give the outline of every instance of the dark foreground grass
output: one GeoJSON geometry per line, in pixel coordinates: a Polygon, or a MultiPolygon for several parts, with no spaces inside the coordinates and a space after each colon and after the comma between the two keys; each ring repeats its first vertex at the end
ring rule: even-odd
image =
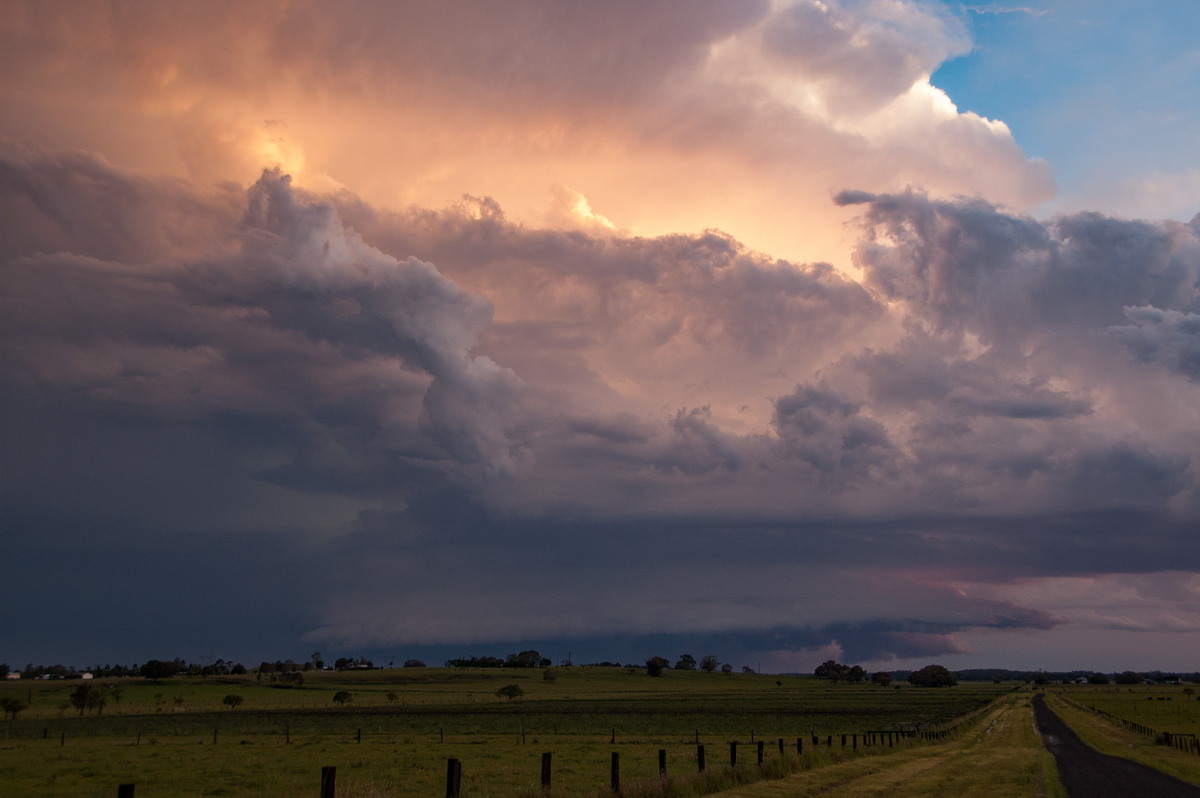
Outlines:
{"type": "Polygon", "coordinates": [[[123,682],[120,703],[109,700],[103,715],[80,715],[62,705],[78,681],[4,686],[4,693],[34,700],[19,719],[0,722],[0,784],[21,796],[114,796],[118,783],[138,783],[138,796],[289,796],[316,793],[322,765],[338,767],[338,796],[443,795],[446,761],[453,756],[463,763],[463,796],[538,795],[542,753],[552,752],[555,795],[606,794],[613,751],[619,754],[624,793],[660,789],[657,751],[667,750],[669,795],[701,795],[706,789],[697,773],[696,743],[704,744],[710,779],[758,779],[764,774],[757,764],[757,742],[765,741],[765,769],[804,766],[855,753],[841,748],[841,736],[917,723],[943,724],[1013,688],[984,683],[937,690],[830,684],[810,678],[670,672],[660,679],[616,669],[561,669],[553,682],[544,681],[541,672],[423,669],[316,675],[301,689],[279,689],[255,680],[123,682]],[[518,683],[527,695],[514,701],[495,697],[496,689],[518,683]],[[224,708],[220,700],[230,693],[245,697],[238,709],[224,708]],[[354,694],[347,706],[334,705],[331,697],[340,689],[354,694]],[[729,742],[738,742],[738,767],[729,768],[729,742]],[[804,759],[796,763],[796,738],[804,739],[804,759]]]}

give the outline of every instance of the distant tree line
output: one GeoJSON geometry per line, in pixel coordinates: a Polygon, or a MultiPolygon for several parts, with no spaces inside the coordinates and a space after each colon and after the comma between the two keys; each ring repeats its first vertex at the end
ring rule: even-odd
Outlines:
{"type": "Polygon", "coordinates": [[[543,657],[537,650],[528,650],[518,653],[509,654],[505,659],[491,656],[477,656],[451,659],[444,662],[447,667],[487,668],[546,668],[551,666],[551,659],[543,657]]]}
{"type": "Polygon", "coordinates": [[[1150,683],[1165,684],[1189,682],[1200,683],[1200,672],[1164,672],[1160,670],[1137,672],[1130,670],[1119,672],[1104,672],[1084,670],[1060,671],[1036,671],[1001,669],[968,669],[957,672],[961,681],[1021,681],[1039,684],[1064,683],[1081,683],[1081,680],[1089,684],[1100,685],[1113,683],[1127,685],[1150,683]]]}
{"type": "MultiPolygon", "coordinates": [[[[221,659],[204,663],[190,663],[178,657],[170,660],[151,659],[142,664],[124,665],[97,665],[81,669],[58,664],[48,666],[28,664],[18,672],[22,679],[78,679],[86,672],[97,678],[143,677],[157,681],[174,676],[204,677],[212,676],[244,675],[250,672],[243,664],[231,660],[221,659]]],[[[291,659],[262,662],[254,671],[261,675],[277,675],[327,669],[319,652],[314,652],[309,659],[301,663],[291,659]]],[[[338,670],[361,669],[374,669],[376,664],[365,658],[343,658],[336,659],[333,667],[338,670]]],[[[15,672],[8,663],[0,663],[0,680],[15,672]]],[[[414,658],[403,662],[404,667],[425,667],[425,663],[414,658]]]]}
{"type": "MultiPolygon", "coordinates": [[[[0,663],[0,679],[16,672],[24,679],[79,679],[85,672],[100,678],[141,677],[156,681],[174,676],[197,677],[239,675],[256,672],[261,682],[265,675],[277,686],[301,686],[304,682],[303,673],[329,669],[320,652],[315,652],[305,661],[286,660],[264,661],[251,672],[239,662],[223,659],[202,663],[188,662],[180,658],[148,660],[144,663],[131,665],[107,664],[80,669],[59,664],[49,666],[29,664],[19,671],[15,671],[8,663],[0,663]]],[[[1023,681],[1036,684],[1072,683],[1136,685],[1147,684],[1200,683],[1200,672],[1127,671],[1106,673],[1095,671],[1027,671],[1003,669],[967,669],[952,673],[942,668],[931,681],[947,684],[949,679],[967,681],[1023,681]]],[[[835,682],[859,683],[868,680],[886,687],[896,680],[923,685],[931,680],[929,669],[882,671],[869,674],[859,665],[848,666],[831,659],[817,666],[812,675],[835,682]]],[[[641,666],[605,661],[591,664],[597,667],[625,667],[634,672],[644,668],[650,676],[659,676],[670,670],[732,673],[734,669],[729,663],[722,664],[714,654],[698,659],[686,652],[673,662],[662,656],[651,657],[641,666]]],[[[449,659],[444,664],[448,667],[497,668],[549,668],[552,662],[535,650],[527,650],[504,657],[476,656],[449,659]]],[[[376,664],[365,657],[338,657],[331,666],[337,670],[374,669],[376,664]]],[[[402,667],[427,667],[420,659],[407,659],[402,667]]],[[[15,716],[13,708],[0,707],[6,716],[15,716]]],[[[742,673],[754,673],[753,668],[742,666],[742,673]]],[[[102,709],[94,704],[88,709],[98,711],[102,709]]]]}
{"type": "MultiPolygon", "coordinates": [[[[829,680],[835,683],[842,681],[854,684],[867,681],[867,673],[860,665],[848,666],[829,659],[814,668],[814,676],[829,680]]],[[[915,686],[922,687],[931,687],[954,686],[957,682],[957,676],[943,666],[934,664],[907,674],[907,681],[915,686]]],[[[879,671],[870,675],[870,681],[874,684],[887,687],[895,680],[896,674],[886,671],[879,671]]]]}
{"type": "MultiPolygon", "coordinates": [[[[171,660],[158,660],[152,659],[141,665],[97,665],[82,669],[57,664],[49,666],[28,664],[20,673],[22,679],[67,679],[80,678],[84,672],[101,678],[118,677],[142,677],[157,680],[176,675],[199,676],[230,675],[242,675],[248,672],[240,663],[219,659],[210,664],[189,663],[179,658],[171,660]]],[[[8,664],[0,664],[0,679],[13,672],[8,664]]]]}
{"type": "MultiPolygon", "coordinates": [[[[694,656],[688,653],[683,653],[672,667],[669,659],[660,656],[650,657],[645,664],[645,668],[648,674],[653,677],[662,676],[665,670],[693,671],[698,670],[709,673],[719,672],[730,675],[733,671],[733,666],[727,663],[722,664],[715,655],[707,655],[697,661],[694,656]]],[[[742,673],[754,673],[753,669],[743,665],[742,673]]]]}

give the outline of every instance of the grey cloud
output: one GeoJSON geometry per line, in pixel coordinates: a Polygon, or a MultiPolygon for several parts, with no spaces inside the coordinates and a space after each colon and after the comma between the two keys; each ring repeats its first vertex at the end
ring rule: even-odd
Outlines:
{"type": "MultiPolygon", "coordinates": [[[[794,264],[746,251],[737,241],[719,231],[645,238],[591,236],[577,232],[530,229],[508,222],[495,202],[476,200],[441,212],[415,211],[382,216],[355,205],[342,206],[347,219],[369,242],[389,252],[420,252],[461,284],[473,286],[501,306],[518,301],[537,308],[525,312],[554,322],[553,343],[594,344],[598,328],[640,347],[657,347],[681,337],[704,346],[734,346],[753,358],[805,348],[819,353],[837,337],[835,331],[848,333],[880,319],[882,308],[859,286],[841,277],[827,264],[794,264]]],[[[541,338],[546,327],[529,329],[541,338]]]]}
{"type": "MultiPolygon", "coordinates": [[[[359,455],[377,456],[379,449],[428,457],[434,451],[410,434],[421,414],[425,431],[456,459],[503,471],[518,467],[522,448],[507,433],[522,385],[512,372],[470,352],[491,317],[487,301],[461,290],[430,265],[413,259],[401,262],[371,248],[343,228],[332,206],[298,200],[284,176],[269,173],[252,189],[238,252],[206,260],[150,260],[132,265],[73,254],[35,255],[3,264],[3,353],[10,383],[26,381],[102,405],[131,407],[154,416],[201,420],[228,414],[285,419],[305,458],[334,468],[339,460],[352,468],[359,455]]],[[[89,167],[95,206],[114,208],[130,189],[131,180],[94,164],[89,167]]],[[[28,179],[10,182],[9,200],[19,205],[22,190],[36,184],[40,164],[32,164],[28,179]]],[[[89,241],[70,238],[72,224],[95,228],[94,210],[89,218],[62,217],[67,242],[85,248],[89,241]]],[[[123,220],[129,227],[145,222],[135,216],[123,220]]],[[[154,194],[143,185],[134,185],[137,194],[154,194]]],[[[60,164],[48,163],[45,170],[55,174],[60,164]]],[[[209,208],[196,199],[199,213],[209,208]]],[[[223,206],[212,210],[222,220],[223,206]]]]}
{"type": "Polygon", "coordinates": [[[825,386],[798,386],[793,393],[776,400],[774,425],[787,453],[800,458],[823,472],[847,471],[861,474],[870,466],[884,463],[892,454],[892,447],[885,428],[878,422],[860,413],[861,405],[825,386]]]}
{"type": "Polygon", "coordinates": [[[1065,419],[1091,413],[1091,402],[1048,387],[1049,375],[1031,379],[1009,373],[1009,362],[990,363],[986,358],[967,360],[956,352],[946,352],[937,342],[915,334],[899,342],[893,351],[866,354],[854,360],[855,367],[867,375],[871,400],[884,406],[912,408],[924,404],[946,417],[992,416],[1016,419],[1065,419]]]}
{"type": "Polygon", "coordinates": [[[1125,308],[1125,315],[1130,325],[1110,327],[1110,332],[1127,346],[1140,361],[1160,363],[1174,373],[1180,374],[1195,382],[1200,382],[1200,314],[1142,306],[1125,308]]]}
{"type": "Polygon", "coordinates": [[[91,154],[79,152],[44,152],[5,144],[0,150],[0,216],[6,220],[4,237],[0,238],[0,259],[66,252],[127,264],[174,258],[209,255],[237,245],[238,220],[245,212],[245,193],[226,187],[203,191],[181,181],[143,177],[116,170],[91,154]]]}
{"type": "Polygon", "coordinates": [[[676,471],[687,474],[704,473],[720,468],[736,471],[742,466],[743,459],[739,444],[733,437],[723,433],[709,421],[709,408],[700,408],[687,411],[680,410],[670,422],[671,439],[666,454],[657,460],[655,464],[658,469],[670,472],[676,471]]]}
{"type": "Polygon", "coordinates": [[[933,621],[923,618],[871,621],[859,624],[836,624],[810,630],[802,641],[805,648],[815,648],[836,643],[843,649],[845,661],[881,661],[941,656],[964,653],[968,649],[958,635],[975,629],[1046,631],[1061,625],[1064,621],[1049,613],[1004,602],[973,600],[947,596],[945,606],[960,617],[955,621],[933,621]]]}
{"type": "Polygon", "coordinates": [[[1081,498],[1091,498],[1097,502],[1130,507],[1142,505],[1153,507],[1179,493],[1188,483],[1189,458],[1181,453],[1159,451],[1122,442],[1114,442],[1108,445],[1082,451],[1068,458],[1056,458],[1055,470],[1060,472],[1066,481],[1064,487],[1081,498]]]}
{"type": "Polygon", "coordinates": [[[1124,306],[1147,305],[1169,310],[1188,310],[1196,306],[1194,286],[1200,277],[1200,240],[1189,226],[1174,222],[1155,223],[1120,220],[1093,213],[1062,216],[1048,223],[1008,214],[981,200],[934,200],[912,191],[898,195],[874,195],[863,192],[844,192],[836,199],[843,204],[866,204],[862,222],[867,236],[856,252],[856,262],[866,271],[868,284],[887,298],[905,301],[915,314],[944,331],[973,333],[989,343],[1017,341],[1048,330],[1095,330],[1120,322],[1124,306]]]}

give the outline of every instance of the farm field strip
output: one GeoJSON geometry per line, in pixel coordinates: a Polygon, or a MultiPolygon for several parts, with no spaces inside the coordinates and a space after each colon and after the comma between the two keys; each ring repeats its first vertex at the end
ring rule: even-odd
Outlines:
{"type": "Polygon", "coordinates": [[[289,796],[314,792],[322,765],[338,767],[338,796],[400,796],[441,794],[448,757],[462,761],[464,796],[516,796],[537,790],[542,752],[553,753],[554,795],[606,794],[611,752],[620,753],[623,783],[658,782],[658,749],[667,749],[670,777],[695,780],[697,740],[706,745],[709,768],[728,766],[728,742],[739,741],[739,765],[755,771],[755,740],[765,740],[766,756],[780,760],[776,740],[784,738],[787,755],[794,757],[796,737],[804,738],[806,765],[841,757],[839,736],[915,723],[938,724],[963,715],[1010,691],[1013,685],[972,684],[944,690],[832,684],[813,678],[682,673],[653,678],[614,669],[564,669],[552,683],[539,672],[464,673],[432,668],[421,673],[318,674],[301,688],[272,688],[254,680],[168,680],[161,683],[123,682],[121,704],[84,717],[62,705],[77,681],[6,685],[1,693],[33,697],[33,705],[17,720],[0,721],[0,782],[27,798],[112,797],[117,783],[136,782],[140,793],[161,796],[289,796]],[[408,685],[444,691],[436,704],[409,702],[408,685]],[[495,697],[497,687],[520,683],[526,695],[512,701],[495,697]],[[335,689],[353,691],[353,702],[341,707],[330,703],[335,689]],[[241,706],[220,708],[223,695],[244,694],[241,706]],[[820,747],[810,746],[811,733],[822,737],[820,747]],[[834,751],[826,748],[825,736],[834,735],[834,751]]]}
{"type": "Polygon", "coordinates": [[[1065,795],[1057,778],[1053,757],[1046,750],[1034,728],[1029,696],[1023,695],[1010,698],[985,715],[975,727],[952,742],[928,747],[913,748],[866,759],[855,760],[719,793],[720,798],[787,798],[818,795],[830,798],[870,798],[876,796],[892,798],[921,798],[932,795],[977,796],[984,798],[1028,798],[1032,796],[1059,798],[1065,795]]]}
{"type": "Polygon", "coordinates": [[[1160,732],[1185,733],[1200,735],[1200,701],[1196,700],[1195,687],[1157,686],[1079,688],[1056,692],[1082,705],[1094,707],[1124,720],[1148,726],[1160,732]]]}

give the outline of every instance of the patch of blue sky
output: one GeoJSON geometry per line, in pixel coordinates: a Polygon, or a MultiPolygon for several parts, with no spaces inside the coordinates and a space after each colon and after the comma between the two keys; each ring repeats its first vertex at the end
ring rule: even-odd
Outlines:
{"type": "Polygon", "coordinates": [[[1166,0],[1144,4],[1067,0],[1022,4],[947,4],[968,21],[975,44],[971,53],[943,64],[931,78],[961,109],[1006,122],[1027,154],[1047,160],[1054,167],[1061,195],[1045,209],[1051,211],[1108,202],[1136,212],[1140,202],[1127,197],[1123,207],[1118,196],[1122,186],[1135,193],[1140,185],[1147,193],[1140,204],[1146,211],[1186,219],[1200,209],[1200,196],[1189,198],[1187,190],[1155,195],[1144,187],[1156,179],[1200,186],[1200,56],[1200,1],[1166,0]]]}

